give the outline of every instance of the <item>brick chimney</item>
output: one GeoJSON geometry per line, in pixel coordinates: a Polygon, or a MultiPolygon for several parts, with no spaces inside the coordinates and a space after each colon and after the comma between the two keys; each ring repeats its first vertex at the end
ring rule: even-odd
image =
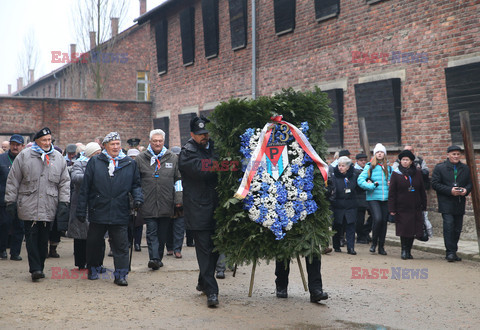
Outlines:
{"type": "Polygon", "coordinates": [[[29,80],[28,84],[32,84],[34,81],[34,69],[29,69],[29,80]]]}
{"type": "Polygon", "coordinates": [[[146,13],[146,0],[139,0],[140,2],[140,16],[146,13]]]}
{"type": "Polygon", "coordinates": [[[111,20],[111,24],[112,38],[117,36],[118,35],[119,25],[119,18],[112,17],[111,20]]]}
{"type": "Polygon", "coordinates": [[[19,77],[17,80],[17,92],[21,90],[22,88],[23,90],[23,77],[19,77]]]}
{"type": "Polygon", "coordinates": [[[70,59],[71,61],[75,61],[77,59],[76,48],[76,44],[70,44],[70,59]]]}
{"type": "Polygon", "coordinates": [[[12,85],[10,84],[8,84],[8,95],[11,95],[11,91],[12,85]]]}
{"type": "Polygon", "coordinates": [[[89,32],[90,40],[90,49],[94,49],[96,46],[96,33],[95,31],[91,31],[89,32]]]}

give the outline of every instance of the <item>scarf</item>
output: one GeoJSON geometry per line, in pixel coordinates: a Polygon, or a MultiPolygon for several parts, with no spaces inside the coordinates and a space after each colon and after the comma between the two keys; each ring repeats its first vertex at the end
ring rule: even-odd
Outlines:
{"type": "Polygon", "coordinates": [[[412,165],[410,167],[406,168],[399,164],[398,169],[402,174],[408,176],[412,177],[414,176],[416,172],[416,168],[414,164],[412,162],[412,165]]]}
{"type": "Polygon", "coordinates": [[[117,166],[116,165],[116,161],[120,160],[126,157],[125,153],[121,150],[118,156],[114,158],[109,155],[105,149],[102,152],[109,160],[108,172],[110,176],[114,176],[114,171],[117,166]]]}
{"type": "Polygon", "coordinates": [[[157,166],[156,170],[158,170],[160,167],[160,158],[165,154],[167,150],[165,146],[164,146],[158,155],[155,155],[155,154],[149,143],[147,149],[150,153],[152,156],[150,160],[150,166],[151,166],[156,162],[157,162],[157,166]]]}
{"type": "Polygon", "coordinates": [[[76,161],[85,161],[87,162],[91,159],[87,157],[84,154],[84,152],[82,152],[81,151],[80,156],[76,161]]]}
{"type": "Polygon", "coordinates": [[[41,156],[42,161],[47,161],[47,165],[49,165],[50,161],[49,160],[49,155],[53,153],[55,149],[54,149],[52,145],[50,145],[50,150],[46,152],[36,144],[36,142],[35,141],[31,147],[32,150],[42,155],[41,156]]]}

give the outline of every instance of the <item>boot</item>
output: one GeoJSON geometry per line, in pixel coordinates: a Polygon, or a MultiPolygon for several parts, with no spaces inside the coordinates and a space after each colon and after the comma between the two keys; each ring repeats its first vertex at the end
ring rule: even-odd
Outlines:
{"type": "Polygon", "coordinates": [[[413,259],[413,256],[411,255],[411,251],[413,244],[414,240],[413,236],[412,238],[408,238],[407,245],[407,258],[409,259],[413,259]]]}
{"type": "Polygon", "coordinates": [[[54,258],[58,258],[60,257],[56,250],[57,250],[57,245],[50,245],[50,247],[48,257],[54,258]]]}
{"type": "Polygon", "coordinates": [[[371,253],[375,253],[375,250],[377,245],[377,241],[375,238],[372,240],[372,244],[369,250],[371,253]]]}
{"type": "Polygon", "coordinates": [[[401,243],[401,258],[402,260],[406,260],[408,258],[407,251],[407,242],[408,238],[402,237],[400,237],[401,243]]]}
{"type": "Polygon", "coordinates": [[[379,243],[378,248],[378,254],[383,255],[387,255],[386,251],[384,249],[384,243],[379,243]]]}

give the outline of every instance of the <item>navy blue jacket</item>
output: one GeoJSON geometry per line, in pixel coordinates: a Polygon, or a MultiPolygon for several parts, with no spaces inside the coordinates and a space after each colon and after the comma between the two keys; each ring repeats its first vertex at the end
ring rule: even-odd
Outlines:
{"type": "Polygon", "coordinates": [[[8,175],[14,159],[14,158],[16,158],[11,155],[10,156],[10,151],[5,152],[7,153],[0,154],[0,207],[5,207],[5,200],[4,202],[5,195],[6,183],[8,175]]]}
{"type": "Polygon", "coordinates": [[[121,225],[128,225],[130,216],[130,209],[129,192],[133,197],[134,201],[138,201],[143,203],[143,196],[140,183],[140,174],[136,162],[128,156],[118,161],[118,164],[114,172],[114,176],[109,175],[108,170],[109,160],[104,154],[100,154],[91,158],[87,165],[78,200],[76,216],[86,216],[88,206],[88,219],[90,223],[121,225]]]}

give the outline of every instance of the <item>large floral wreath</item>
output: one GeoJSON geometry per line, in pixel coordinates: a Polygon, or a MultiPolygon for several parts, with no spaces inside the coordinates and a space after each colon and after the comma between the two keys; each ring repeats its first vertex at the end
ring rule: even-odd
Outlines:
{"type": "MultiPolygon", "coordinates": [[[[286,143],[288,149],[289,165],[276,180],[264,169],[259,166],[248,192],[243,200],[234,197],[245,173],[236,170],[218,172],[218,183],[219,205],[215,212],[217,227],[214,237],[215,248],[226,255],[228,264],[247,264],[261,260],[286,260],[300,256],[321,255],[320,245],[326,245],[331,234],[329,229],[331,213],[325,195],[325,183],[321,172],[294,139],[289,137],[286,143]]],[[[253,163],[247,161],[251,156],[259,137],[259,128],[271,122],[270,118],[276,114],[282,114],[284,120],[294,125],[307,135],[309,142],[318,155],[323,156],[327,150],[323,135],[333,121],[328,96],[317,88],[313,91],[299,92],[292,89],[285,90],[271,97],[261,97],[255,100],[242,100],[234,99],[220,104],[210,115],[210,122],[207,126],[215,143],[216,151],[221,161],[243,162],[246,170],[253,163]]],[[[270,142],[275,143],[281,138],[285,140],[281,129],[276,128],[270,142]]]]}

